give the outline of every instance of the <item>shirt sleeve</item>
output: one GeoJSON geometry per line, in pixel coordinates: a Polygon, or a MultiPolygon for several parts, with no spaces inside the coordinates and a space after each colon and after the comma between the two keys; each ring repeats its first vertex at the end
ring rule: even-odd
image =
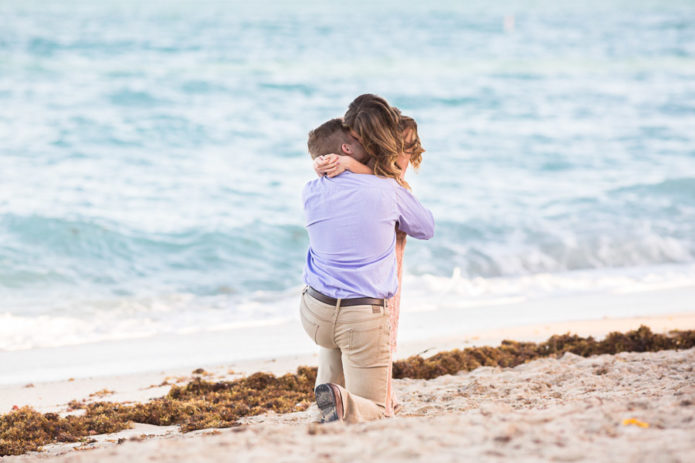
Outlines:
{"type": "Polygon", "coordinates": [[[434,236],[434,220],[431,211],[425,208],[414,196],[411,192],[399,185],[396,188],[396,204],[398,211],[398,229],[415,238],[428,240],[434,236]]]}

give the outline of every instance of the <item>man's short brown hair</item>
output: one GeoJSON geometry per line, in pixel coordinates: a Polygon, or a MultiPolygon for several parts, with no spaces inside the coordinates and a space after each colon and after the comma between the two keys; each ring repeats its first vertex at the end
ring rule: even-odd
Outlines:
{"type": "Polygon", "coordinates": [[[308,150],[312,158],[332,153],[341,154],[341,147],[343,143],[350,143],[349,130],[343,126],[343,122],[341,118],[335,118],[326,122],[308,133],[308,150]]]}

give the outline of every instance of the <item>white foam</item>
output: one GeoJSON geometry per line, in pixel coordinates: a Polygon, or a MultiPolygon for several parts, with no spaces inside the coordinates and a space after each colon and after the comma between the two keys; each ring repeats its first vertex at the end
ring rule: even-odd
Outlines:
{"type": "MultiPolygon", "coordinates": [[[[0,314],[0,350],[10,351],[76,345],[98,342],[143,338],[165,334],[186,335],[278,326],[298,320],[298,301],[301,285],[281,292],[259,291],[243,298],[228,296],[196,297],[190,294],[172,294],[161,298],[125,299],[110,301],[83,301],[84,307],[66,307],[60,314],[32,316],[17,315],[13,312],[0,314]]],[[[445,312],[453,310],[475,315],[479,322],[493,327],[502,322],[492,319],[485,321],[486,310],[504,306],[513,307],[545,300],[585,295],[601,296],[638,294],[668,289],[695,288],[695,265],[672,265],[666,266],[568,272],[555,274],[546,273],[513,277],[483,278],[466,278],[458,268],[448,277],[429,275],[416,276],[405,273],[401,313],[406,314],[445,312]]],[[[535,316],[538,320],[563,318],[554,306],[541,304],[535,316]]],[[[608,307],[599,316],[615,316],[608,307]]]]}
{"type": "Polygon", "coordinates": [[[560,273],[544,273],[511,277],[483,278],[465,278],[457,267],[450,277],[428,275],[417,277],[406,274],[404,284],[401,311],[406,312],[416,312],[440,309],[463,309],[496,305],[510,304],[577,294],[623,294],[653,291],[664,289],[695,287],[695,265],[665,265],[661,266],[564,272],[560,273]]]}
{"type": "Polygon", "coordinates": [[[15,315],[21,311],[11,309],[6,313],[0,313],[0,350],[11,351],[28,349],[57,347],[126,339],[145,338],[163,334],[187,335],[197,333],[244,329],[278,325],[294,319],[301,287],[295,287],[281,292],[256,292],[242,299],[229,296],[198,297],[185,293],[170,294],[159,299],[151,298],[128,298],[113,300],[84,300],[62,308],[59,314],[46,314],[35,316],[15,315]]]}

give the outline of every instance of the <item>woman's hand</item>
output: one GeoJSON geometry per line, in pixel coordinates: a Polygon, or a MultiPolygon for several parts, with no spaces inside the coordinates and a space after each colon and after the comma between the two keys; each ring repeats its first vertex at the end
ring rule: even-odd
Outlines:
{"type": "Polygon", "coordinates": [[[350,156],[346,155],[330,154],[318,157],[314,161],[314,169],[319,176],[325,176],[332,178],[342,173],[347,170],[356,174],[373,174],[371,168],[361,163],[350,156]]]}
{"type": "Polygon", "coordinates": [[[337,175],[338,174],[330,175],[335,169],[338,165],[341,156],[332,153],[326,155],[320,156],[314,159],[313,163],[313,167],[315,171],[319,177],[326,175],[330,177],[337,175]]]}
{"type": "Polygon", "coordinates": [[[314,169],[320,176],[324,175],[330,178],[332,178],[342,173],[346,170],[352,170],[354,159],[349,156],[342,156],[333,153],[318,157],[314,161],[314,169]]]}

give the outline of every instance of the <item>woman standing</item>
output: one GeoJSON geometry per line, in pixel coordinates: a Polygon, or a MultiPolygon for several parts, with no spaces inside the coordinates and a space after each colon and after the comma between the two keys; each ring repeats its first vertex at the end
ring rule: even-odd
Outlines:
{"type": "MultiPolygon", "coordinates": [[[[422,160],[423,150],[417,130],[417,124],[413,118],[402,115],[398,109],[389,105],[385,99],[373,94],[365,94],[356,98],[350,105],[344,117],[344,125],[349,128],[353,136],[358,139],[371,158],[375,175],[394,178],[403,187],[411,189],[404,178],[406,170],[411,163],[417,170],[422,160]]],[[[397,293],[389,300],[391,335],[390,341],[392,358],[396,350],[400,303],[403,278],[403,259],[406,240],[406,234],[396,229],[396,245],[395,250],[397,259],[398,285],[397,293]]],[[[391,415],[398,410],[399,406],[393,392],[391,373],[389,372],[388,396],[386,403],[386,414],[391,415]]]]}

